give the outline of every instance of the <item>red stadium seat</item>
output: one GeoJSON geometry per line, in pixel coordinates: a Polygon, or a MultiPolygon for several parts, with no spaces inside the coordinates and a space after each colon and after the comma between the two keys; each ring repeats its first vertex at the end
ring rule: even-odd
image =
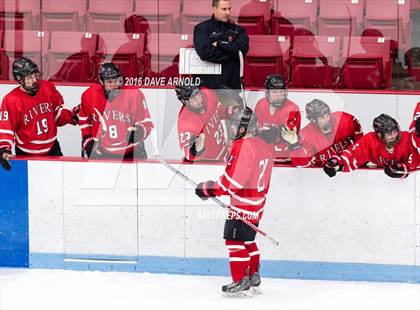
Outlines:
{"type": "Polygon", "coordinates": [[[40,0],[2,0],[0,3],[0,23],[5,29],[16,30],[35,30],[39,28],[40,0]]]}
{"type": "Polygon", "coordinates": [[[383,35],[399,43],[399,47],[410,47],[410,41],[411,26],[410,17],[410,5],[409,0],[366,0],[366,13],[364,21],[364,28],[366,29],[370,28],[379,30],[383,35]]]}
{"type": "Polygon", "coordinates": [[[317,0],[276,0],[274,3],[274,12],[271,19],[272,34],[283,35],[292,35],[295,28],[304,28],[313,32],[317,14],[317,0]]]}
{"type": "Polygon", "coordinates": [[[415,11],[420,10],[420,0],[411,0],[410,3],[410,8],[411,12],[415,11]]]}
{"type": "Polygon", "coordinates": [[[268,75],[276,73],[285,76],[287,75],[284,64],[288,59],[290,44],[290,38],[285,36],[263,35],[249,35],[249,50],[245,59],[245,68],[244,81],[246,86],[263,87],[265,79],[268,75]]]}
{"type": "Polygon", "coordinates": [[[87,31],[99,33],[100,32],[124,32],[124,23],[125,19],[133,13],[133,0],[126,0],[110,1],[96,0],[89,0],[89,7],[87,11],[87,31]]]}
{"type": "Polygon", "coordinates": [[[363,10],[364,8],[362,0],[356,2],[349,0],[320,0],[320,11],[318,19],[318,34],[324,36],[336,36],[340,37],[349,36],[356,36],[360,35],[361,25],[363,18],[363,10]]]}
{"type": "Polygon", "coordinates": [[[84,22],[83,22],[86,17],[87,0],[43,0],[42,4],[41,19],[41,27],[43,30],[54,31],[80,31],[84,30],[84,22]]]}
{"type": "MultiPolygon", "coordinates": [[[[179,24],[180,14],[181,0],[135,0],[135,9],[134,14],[143,16],[148,22],[152,32],[157,32],[168,33],[175,32],[179,30],[179,24]]],[[[139,32],[136,27],[133,32],[139,32]]]]}
{"type": "Polygon", "coordinates": [[[405,54],[405,60],[407,65],[408,71],[409,76],[413,77],[414,82],[415,81],[420,82],[420,49],[419,47],[415,47],[408,50],[405,54]]]}
{"type": "Polygon", "coordinates": [[[113,62],[118,65],[124,77],[142,77],[144,69],[144,42],[145,37],[144,34],[128,33],[101,33],[100,36],[97,54],[99,62],[113,62]]]}
{"type": "Polygon", "coordinates": [[[183,10],[181,13],[181,33],[193,33],[194,26],[199,23],[209,18],[211,14],[208,13],[211,12],[211,3],[206,0],[184,0],[183,10]]]}
{"type": "Polygon", "coordinates": [[[13,79],[11,72],[11,65],[15,59],[22,57],[27,57],[36,62],[45,77],[45,65],[44,60],[48,50],[49,40],[49,32],[43,32],[27,30],[21,30],[17,31],[11,30],[6,30],[4,34],[4,50],[8,59],[6,71],[7,78],[13,79]]]}
{"type": "Polygon", "coordinates": [[[268,34],[269,32],[268,21],[269,23],[270,17],[271,4],[269,1],[261,0],[236,0],[231,2],[231,16],[234,20],[238,24],[243,27],[248,35],[259,34],[268,34]]]}
{"type": "MultiPolygon", "coordinates": [[[[268,23],[270,19],[271,2],[262,0],[236,0],[231,2],[231,17],[240,25],[245,28],[247,34],[261,34],[268,33],[268,23]]],[[[192,33],[195,25],[211,17],[211,1],[203,0],[184,0],[183,10],[181,13],[181,29],[182,33],[192,33]]]]}
{"type": "Polygon", "coordinates": [[[295,36],[293,49],[291,57],[290,68],[290,86],[308,88],[331,88],[335,87],[335,81],[338,75],[338,68],[340,45],[340,40],[338,37],[318,36],[295,36]]]}
{"type": "Polygon", "coordinates": [[[162,33],[160,34],[151,34],[149,44],[148,46],[151,59],[149,60],[147,76],[163,76],[168,78],[179,76],[179,56],[180,48],[191,48],[193,45],[193,40],[192,35],[180,34],[166,34],[162,33]]]}
{"type": "Polygon", "coordinates": [[[92,33],[72,32],[66,32],[52,32],[51,37],[51,46],[48,52],[48,75],[51,80],[71,82],[88,82],[93,80],[96,72],[95,63],[95,53],[97,41],[97,35],[92,33]]]}
{"type": "MultiPolygon", "coordinates": [[[[0,80],[3,80],[8,79],[8,66],[7,62],[8,62],[5,52],[2,47],[1,49],[0,47],[0,80]]],[[[0,31],[0,40],[4,39],[3,38],[2,33],[4,32],[0,31]]],[[[1,40],[0,43],[2,42],[1,40]]]]}
{"type": "Polygon", "coordinates": [[[391,79],[390,44],[390,39],[374,37],[345,37],[343,45],[343,55],[346,59],[341,71],[341,84],[343,88],[358,89],[372,89],[389,88],[391,83],[391,79]]]}

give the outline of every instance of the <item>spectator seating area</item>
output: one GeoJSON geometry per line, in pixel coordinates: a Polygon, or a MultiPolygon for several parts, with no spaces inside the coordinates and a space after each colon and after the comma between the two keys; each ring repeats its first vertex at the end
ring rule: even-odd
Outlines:
{"type": "MultiPolygon", "coordinates": [[[[261,87],[267,74],[278,73],[285,75],[290,87],[316,88],[383,89],[391,87],[394,63],[400,61],[412,79],[420,81],[419,73],[420,69],[419,57],[410,40],[413,23],[411,15],[420,9],[420,0],[231,0],[231,17],[245,28],[250,37],[250,49],[245,61],[245,81],[247,86],[261,87]]],[[[96,68],[101,61],[115,61],[127,77],[178,76],[179,47],[192,47],[192,34],[195,25],[211,15],[211,0],[120,0],[116,1],[88,0],[0,0],[0,80],[12,79],[10,68],[14,59],[23,56],[31,57],[41,65],[45,79],[68,82],[89,82],[97,79],[96,68]]]]}

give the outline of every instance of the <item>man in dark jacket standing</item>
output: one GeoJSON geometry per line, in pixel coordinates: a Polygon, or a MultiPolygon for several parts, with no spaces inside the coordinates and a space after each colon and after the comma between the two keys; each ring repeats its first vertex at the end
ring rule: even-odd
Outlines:
{"type": "Polygon", "coordinates": [[[218,89],[224,85],[232,89],[240,89],[240,68],[239,51],[241,51],[244,57],[248,51],[248,47],[249,39],[243,28],[235,24],[230,17],[230,10],[231,8],[229,0],[213,0],[212,7],[213,14],[211,18],[196,25],[194,29],[194,46],[201,59],[210,62],[222,64],[222,75],[199,75],[202,85],[209,88],[218,89]]]}

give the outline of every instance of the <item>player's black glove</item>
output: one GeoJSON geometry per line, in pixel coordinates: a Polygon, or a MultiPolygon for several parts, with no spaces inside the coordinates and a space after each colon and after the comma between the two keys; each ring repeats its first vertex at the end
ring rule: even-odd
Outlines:
{"type": "Polygon", "coordinates": [[[86,155],[86,156],[90,158],[91,156],[92,151],[95,143],[95,141],[93,137],[89,137],[85,139],[84,140],[82,144],[83,149],[86,155]]]}
{"type": "Polygon", "coordinates": [[[205,181],[207,182],[202,182],[198,184],[195,190],[196,195],[200,197],[202,200],[206,200],[211,197],[215,197],[216,196],[213,191],[213,187],[214,183],[213,181],[205,181]]]}
{"type": "Polygon", "coordinates": [[[127,131],[127,136],[128,144],[136,143],[143,140],[145,133],[145,129],[143,125],[139,124],[138,124],[133,127],[131,127],[131,130],[127,131]]]}
{"type": "Polygon", "coordinates": [[[205,138],[204,134],[200,135],[199,136],[199,137],[192,135],[189,146],[191,155],[195,157],[198,156],[199,156],[205,152],[205,146],[204,144],[205,138]]]}
{"type": "Polygon", "coordinates": [[[11,151],[5,148],[0,148],[0,159],[2,167],[7,171],[9,171],[11,170],[11,166],[9,160],[10,155],[11,157],[11,151]]]}
{"type": "Polygon", "coordinates": [[[342,171],[344,167],[342,163],[342,159],[338,156],[334,156],[330,158],[329,158],[323,168],[324,172],[330,177],[334,177],[336,175],[337,171],[342,171]]]}
{"type": "Polygon", "coordinates": [[[73,125],[78,125],[79,121],[80,104],[76,106],[71,110],[71,113],[73,121],[73,125]]]}
{"type": "Polygon", "coordinates": [[[265,141],[270,144],[274,144],[277,139],[279,135],[279,131],[277,127],[270,127],[268,128],[260,129],[259,134],[261,138],[265,141]]]}
{"type": "Polygon", "coordinates": [[[402,163],[392,163],[394,164],[386,165],[384,168],[384,170],[385,174],[392,178],[406,178],[409,174],[408,169],[406,165],[402,163]]]}
{"type": "Polygon", "coordinates": [[[420,118],[419,116],[416,120],[415,124],[415,128],[416,134],[419,138],[420,136],[420,118]]]}

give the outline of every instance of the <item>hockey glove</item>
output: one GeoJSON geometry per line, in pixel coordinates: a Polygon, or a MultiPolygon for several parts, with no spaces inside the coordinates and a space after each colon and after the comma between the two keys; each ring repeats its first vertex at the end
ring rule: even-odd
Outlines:
{"type": "Polygon", "coordinates": [[[73,125],[78,125],[79,123],[79,116],[80,108],[80,104],[76,106],[71,110],[71,114],[73,121],[73,125]]]}
{"type": "Polygon", "coordinates": [[[213,187],[214,183],[213,181],[208,181],[206,182],[202,182],[198,184],[195,190],[196,195],[200,197],[202,200],[206,200],[211,197],[215,197],[216,196],[213,191],[213,187]]]}
{"type": "Polygon", "coordinates": [[[344,167],[342,163],[342,161],[341,157],[337,156],[332,156],[334,157],[329,158],[323,168],[324,172],[330,177],[334,177],[336,175],[337,171],[342,171],[344,167]]]}
{"type": "Polygon", "coordinates": [[[9,171],[11,170],[11,166],[9,160],[11,156],[11,151],[5,148],[1,148],[0,151],[0,158],[2,167],[7,171],[9,171]]]}
{"type": "Polygon", "coordinates": [[[265,141],[270,144],[274,144],[276,141],[278,137],[278,128],[276,127],[263,127],[262,129],[261,127],[259,134],[261,138],[265,141]]]}
{"type": "Polygon", "coordinates": [[[95,141],[93,137],[89,137],[85,139],[84,140],[82,146],[85,153],[88,158],[92,157],[91,156],[92,151],[95,143],[95,141]]]}
{"type": "Polygon", "coordinates": [[[415,125],[415,129],[417,137],[420,137],[420,118],[419,116],[416,120],[415,125]]]}
{"type": "Polygon", "coordinates": [[[408,170],[406,165],[402,163],[393,163],[395,164],[386,165],[384,168],[384,170],[385,174],[392,178],[398,178],[402,179],[407,177],[409,174],[408,170]]]}
{"type": "Polygon", "coordinates": [[[137,124],[133,127],[131,127],[127,128],[127,136],[128,144],[137,143],[135,142],[143,141],[144,136],[146,131],[143,125],[139,124],[137,124]]]}
{"type": "Polygon", "coordinates": [[[198,137],[194,135],[191,137],[190,142],[190,152],[192,156],[199,156],[205,152],[205,136],[202,132],[198,137]]]}
{"type": "Polygon", "coordinates": [[[298,148],[299,148],[299,138],[297,134],[297,126],[293,127],[293,130],[291,130],[286,126],[282,126],[281,129],[281,135],[284,141],[288,144],[290,149],[294,150],[298,148]]]}

